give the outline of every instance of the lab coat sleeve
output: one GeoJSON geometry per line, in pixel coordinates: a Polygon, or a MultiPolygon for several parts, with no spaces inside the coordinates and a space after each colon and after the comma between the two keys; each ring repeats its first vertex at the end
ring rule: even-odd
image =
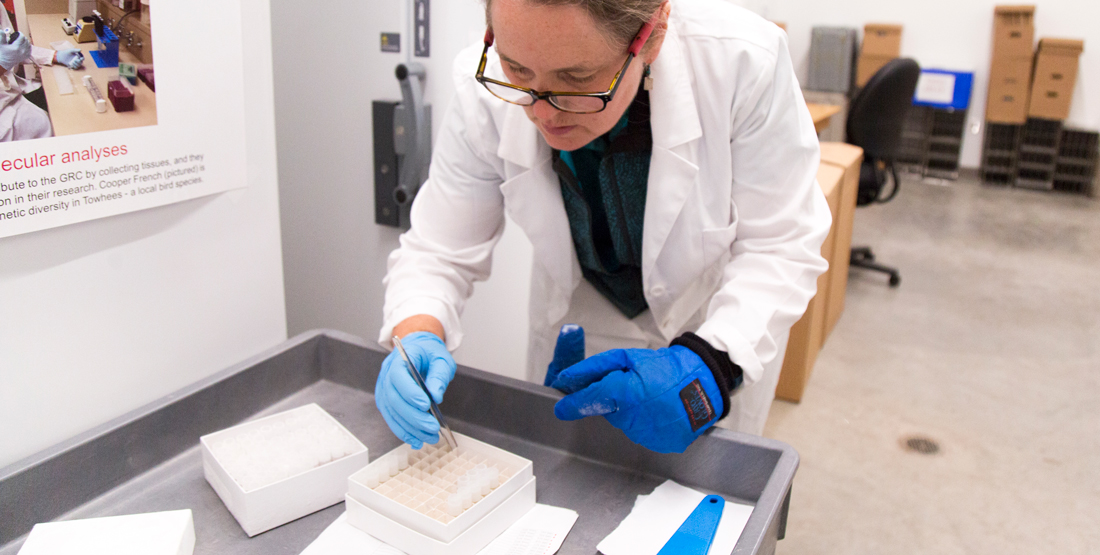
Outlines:
{"type": "Polygon", "coordinates": [[[446,345],[452,351],[458,347],[463,337],[460,318],[466,299],[472,294],[474,282],[486,279],[490,274],[492,250],[505,229],[503,198],[499,188],[502,172],[480,146],[478,134],[492,130],[466,82],[459,82],[455,98],[445,116],[441,131],[435,143],[428,179],[418,192],[411,211],[411,229],[400,237],[400,247],[389,256],[385,287],[384,320],[379,339],[381,345],[390,349],[393,328],[404,319],[417,314],[431,315],[440,321],[444,328],[446,345]]]}
{"type": "Polygon", "coordinates": [[[49,66],[53,64],[53,59],[55,54],[55,50],[32,45],[31,56],[35,64],[41,66],[49,66]]]}
{"type": "Polygon", "coordinates": [[[816,290],[816,280],[829,266],[819,252],[831,225],[831,213],[816,180],[820,151],[815,130],[798,85],[784,36],[777,32],[774,62],[739,99],[735,99],[731,114],[732,192],[732,211],[736,216],[736,238],[731,246],[731,258],[724,268],[719,289],[709,302],[706,321],[696,333],[718,349],[728,352],[732,361],[742,368],[747,383],[753,383],[763,376],[764,366],[779,356],[778,342],[805,311],[816,290]]]}

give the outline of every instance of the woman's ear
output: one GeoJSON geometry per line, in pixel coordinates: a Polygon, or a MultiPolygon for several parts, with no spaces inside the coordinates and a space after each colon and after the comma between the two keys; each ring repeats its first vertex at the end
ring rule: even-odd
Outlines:
{"type": "Polygon", "coordinates": [[[669,18],[671,11],[671,1],[665,0],[659,9],[659,16],[649,43],[643,49],[641,57],[646,64],[652,64],[657,58],[667,32],[669,18]]]}

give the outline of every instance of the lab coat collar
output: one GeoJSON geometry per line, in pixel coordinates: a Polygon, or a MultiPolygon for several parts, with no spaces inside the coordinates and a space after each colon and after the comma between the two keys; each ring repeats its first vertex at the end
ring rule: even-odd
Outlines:
{"type": "MultiPolygon", "coordinates": [[[[643,237],[642,268],[643,280],[647,291],[659,290],[662,285],[654,282],[654,270],[658,259],[677,219],[693,187],[699,170],[692,142],[702,137],[702,129],[695,100],[693,79],[689,73],[681,41],[676,29],[674,10],[660,54],[652,66],[654,85],[650,93],[653,152],[650,165],[643,237]]],[[[663,304],[647,295],[651,307],[657,313],[663,304]]]]}
{"type": "Polygon", "coordinates": [[[702,137],[702,129],[696,104],[694,90],[694,81],[688,71],[688,62],[685,58],[682,44],[676,28],[674,11],[660,53],[652,65],[653,88],[650,92],[652,132],[654,147],[671,149],[702,137]]]}
{"type": "MultiPolygon", "coordinates": [[[[498,107],[504,110],[501,138],[497,151],[497,155],[504,160],[525,168],[533,168],[541,163],[549,161],[551,156],[551,150],[548,144],[542,138],[536,126],[527,117],[522,107],[499,102],[498,107]]],[[[499,59],[493,59],[489,62],[499,64],[499,59]]]]}

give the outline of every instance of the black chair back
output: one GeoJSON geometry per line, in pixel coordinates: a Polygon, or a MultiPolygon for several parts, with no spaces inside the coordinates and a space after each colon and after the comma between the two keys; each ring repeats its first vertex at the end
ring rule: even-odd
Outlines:
{"type": "Polygon", "coordinates": [[[891,162],[900,143],[903,125],[913,98],[921,68],[913,59],[899,58],[890,61],[870,78],[868,82],[851,102],[846,126],[847,142],[865,149],[865,157],[891,162]]]}

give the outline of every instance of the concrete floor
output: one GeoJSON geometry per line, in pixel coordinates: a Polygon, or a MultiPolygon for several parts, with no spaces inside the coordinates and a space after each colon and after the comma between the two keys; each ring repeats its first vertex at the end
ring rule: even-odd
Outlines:
{"type": "Polygon", "coordinates": [[[787,538],[779,543],[778,554],[1080,554],[1100,552],[1100,201],[1081,196],[987,187],[967,178],[944,186],[907,179],[894,202],[857,209],[854,243],[872,245],[879,261],[901,269],[901,287],[889,289],[884,275],[852,269],[845,313],[821,353],[801,404],[774,402],[765,435],[794,445],[802,459],[794,484],[787,538]],[[927,455],[906,450],[903,437],[923,436],[938,442],[940,453],[927,455]]]}

